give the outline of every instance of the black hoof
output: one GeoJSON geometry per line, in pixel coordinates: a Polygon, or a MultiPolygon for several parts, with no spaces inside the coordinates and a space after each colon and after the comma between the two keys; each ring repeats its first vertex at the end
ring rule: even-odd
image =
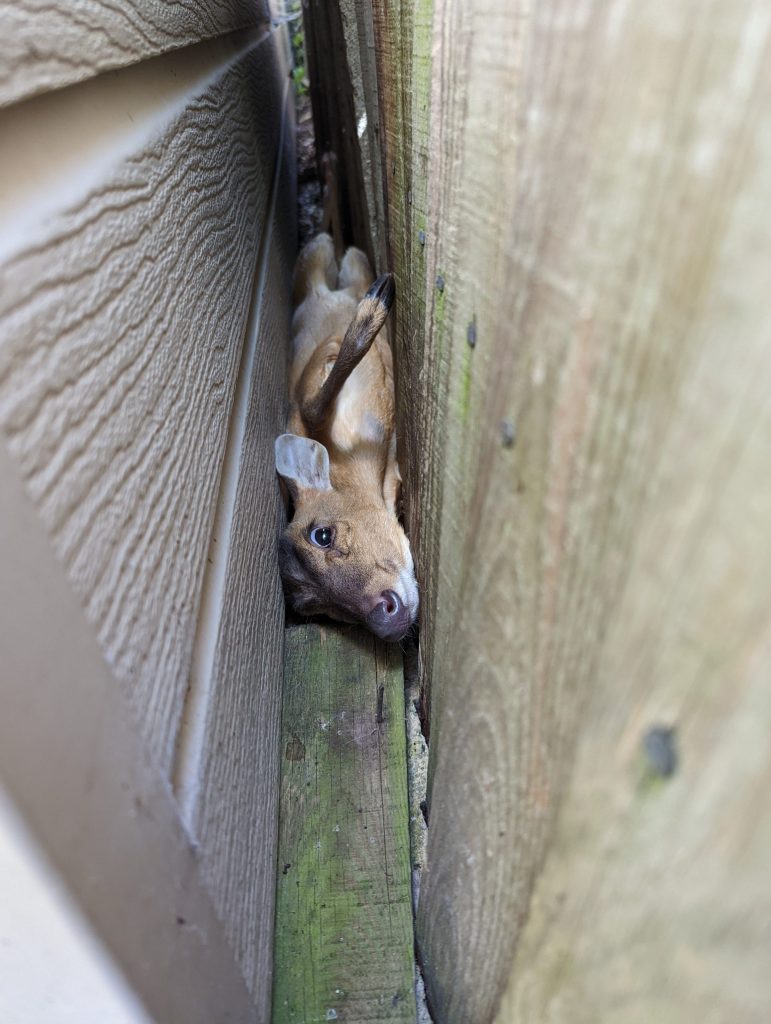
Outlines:
{"type": "Polygon", "coordinates": [[[395,282],[393,274],[388,273],[382,275],[376,279],[366,294],[365,298],[375,299],[383,305],[387,312],[391,310],[395,296],[395,282]]]}

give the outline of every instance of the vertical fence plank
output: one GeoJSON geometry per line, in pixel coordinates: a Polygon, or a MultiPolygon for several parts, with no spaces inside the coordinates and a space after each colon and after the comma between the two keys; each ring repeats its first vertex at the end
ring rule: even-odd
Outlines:
{"type": "Polygon", "coordinates": [[[326,153],[334,153],[337,160],[336,180],[342,233],[346,245],[355,244],[366,252],[371,261],[374,256],[372,245],[368,206],[364,184],[364,171],[359,140],[354,88],[339,3],[327,3],[322,0],[313,0],[304,7],[305,40],[316,141],[317,157],[319,162],[326,153]]]}
{"type": "MultiPolygon", "coordinates": [[[[433,0],[418,0],[414,3],[398,1],[392,4],[373,3],[375,61],[377,69],[382,176],[385,191],[388,267],[395,275],[398,296],[393,324],[395,382],[397,403],[399,461],[404,481],[405,517],[422,589],[423,657],[429,660],[433,634],[430,624],[433,620],[437,590],[434,580],[438,571],[438,516],[422,514],[424,509],[439,507],[442,457],[440,446],[433,446],[429,440],[441,432],[443,405],[436,398],[435,376],[442,352],[427,342],[431,323],[442,314],[440,294],[438,308],[433,285],[436,275],[436,235],[431,232],[428,219],[431,167],[442,154],[432,151],[429,135],[432,87],[431,41],[433,0]]],[[[423,693],[427,711],[430,693],[423,693]]]]}
{"type": "Polygon", "coordinates": [[[769,852],[767,814],[756,805],[765,780],[767,741],[758,699],[771,602],[771,556],[763,524],[769,521],[767,316],[771,143],[765,114],[771,93],[767,14],[760,3],[628,7],[558,1],[537,5],[437,0],[431,5],[373,5],[390,262],[397,276],[396,369],[409,524],[423,590],[422,659],[431,701],[431,789],[428,857],[421,890],[418,937],[433,1008],[440,1022],[601,1019],[652,1020],[668,999],[671,1019],[766,1020],[769,996],[758,936],[768,915],[758,867],[769,852]],[[674,727],[683,776],[657,782],[645,736],[674,727]],[[635,881],[671,864],[671,878],[634,906],[635,881]],[[526,927],[534,884],[543,871],[530,926],[526,927]]]}

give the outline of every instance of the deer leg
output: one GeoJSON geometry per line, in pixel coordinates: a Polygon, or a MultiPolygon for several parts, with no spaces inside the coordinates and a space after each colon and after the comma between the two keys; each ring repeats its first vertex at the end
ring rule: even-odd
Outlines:
{"type": "Polygon", "coordinates": [[[343,254],[344,248],[339,208],[338,185],[336,169],[337,161],[336,155],[330,151],[322,156],[321,165],[324,184],[324,204],[322,218],[321,230],[330,233],[333,237],[335,258],[339,262],[343,254]]]}
{"type": "Polygon", "coordinates": [[[362,299],[374,280],[374,276],[368,259],[362,251],[355,247],[349,247],[340,264],[338,287],[347,290],[358,302],[362,299]]]}
{"type": "Polygon", "coordinates": [[[320,390],[301,407],[301,417],[312,436],[325,426],[336,399],[347,379],[367,353],[384,323],[392,306],[395,294],[393,274],[384,274],[376,280],[359,304],[341,344],[336,360],[320,390]]]}
{"type": "Polygon", "coordinates": [[[332,238],[327,234],[319,234],[305,244],[296,261],[293,279],[293,305],[297,306],[312,292],[318,293],[327,290],[334,290],[337,286],[338,266],[334,255],[332,238]]]}

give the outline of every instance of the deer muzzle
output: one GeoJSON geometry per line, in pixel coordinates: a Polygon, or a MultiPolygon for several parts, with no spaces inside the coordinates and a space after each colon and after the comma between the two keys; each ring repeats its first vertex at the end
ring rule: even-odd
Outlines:
{"type": "Polygon", "coordinates": [[[398,641],[406,634],[413,622],[413,617],[410,609],[406,607],[396,592],[391,590],[387,590],[382,592],[380,601],[366,617],[366,625],[373,633],[382,639],[389,641],[398,641]]]}

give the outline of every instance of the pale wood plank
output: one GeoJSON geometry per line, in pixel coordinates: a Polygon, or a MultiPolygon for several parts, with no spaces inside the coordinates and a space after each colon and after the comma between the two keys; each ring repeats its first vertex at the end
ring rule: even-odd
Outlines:
{"type": "Polygon", "coordinates": [[[48,0],[0,0],[0,107],[34,94],[72,84],[110,69],[126,65],[160,53],[269,20],[269,4],[263,0],[228,0],[215,3],[196,0],[180,3],[98,0],[72,0],[66,3],[52,3],[48,0]]]}
{"type": "Polygon", "coordinates": [[[767,16],[759,3],[629,7],[554,2],[533,6],[435,0],[430,33],[416,32],[418,10],[375,4],[392,256],[398,283],[397,380],[411,531],[423,595],[422,657],[431,692],[431,825],[417,928],[435,1016],[441,1021],[658,1019],[666,993],[671,1019],[767,1020],[769,989],[759,928],[769,915],[760,872],[769,852],[768,817],[755,796],[767,782],[767,734],[757,723],[762,654],[771,598],[768,395],[770,391],[767,318],[771,144],[765,115],[771,95],[767,16]],[[634,757],[647,727],[661,717],[680,724],[683,771],[694,772],[645,803],[637,793],[634,757]],[[533,933],[522,930],[555,819],[557,844],[534,909],[533,933]],[[428,57],[434,58],[429,116],[417,100],[428,57]],[[671,879],[655,886],[656,870],[675,861],[671,879]],[[420,210],[426,210],[425,257],[419,250],[420,210]],[[524,942],[522,984],[515,950],[524,942]]]}
{"type": "Polygon", "coordinates": [[[308,625],[289,629],[286,636],[284,700],[282,735],[281,804],[273,1024],[336,1020],[355,1022],[382,1020],[415,1021],[403,679],[398,647],[381,644],[365,631],[308,625]]]}
{"type": "MultiPolygon", "coordinates": [[[[580,736],[570,789],[561,810],[552,846],[534,896],[496,1021],[502,1024],[542,1021],[546,1024],[586,1024],[611,1020],[619,1024],[676,1023],[693,1020],[729,1024],[764,1024],[771,1016],[771,988],[768,971],[768,932],[771,910],[768,876],[771,824],[767,796],[771,782],[771,703],[768,698],[768,667],[771,662],[771,630],[742,629],[730,640],[714,625],[709,640],[696,649],[691,642],[706,619],[717,623],[737,592],[724,578],[677,610],[675,602],[690,586],[684,581],[654,615],[649,609],[650,591],[661,596],[661,582],[650,566],[636,568],[622,601],[630,634],[641,640],[630,653],[630,639],[613,616],[612,636],[580,736]],[[674,726],[678,765],[672,778],[657,777],[644,750],[647,731],[660,724],[674,726]],[[657,625],[665,641],[650,642],[657,625]]],[[[729,557],[730,570],[746,577],[747,567],[729,557]]],[[[710,568],[722,577],[719,547],[710,568]]]]}
{"type": "Polygon", "coordinates": [[[0,682],[0,779],[31,831],[154,1018],[161,1022],[182,1021],[194,1024],[253,1022],[255,1009],[207,892],[201,882],[197,857],[181,827],[169,788],[156,770],[150,752],[140,738],[125,698],[101,656],[97,641],[48,542],[47,533],[25,493],[4,441],[0,441],[0,561],[0,649],[3,655],[0,682]]]}
{"type": "Polygon", "coordinates": [[[186,684],[213,508],[249,304],[254,268],[275,163],[283,93],[272,40],[268,38],[197,97],[136,156],[122,161],[96,186],[55,216],[0,266],[0,424],[30,493],[115,674],[126,687],[157,762],[168,772],[186,684]]]}
{"type": "Polygon", "coordinates": [[[576,346],[592,382],[603,372],[601,422],[590,416],[594,458],[579,443],[574,471],[594,475],[601,505],[586,487],[569,514],[573,613],[589,632],[582,647],[563,625],[550,714],[563,735],[579,711],[577,742],[549,856],[537,887],[497,1020],[563,1022],[713,1021],[717,1024],[763,1024],[771,1014],[767,940],[771,909],[768,866],[771,855],[771,703],[768,699],[768,668],[771,663],[771,401],[767,296],[771,285],[771,133],[765,113],[771,100],[770,25],[755,4],[737,4],[720,19],[716,7],[694,33],[691,8],[664,23],[664,7],[621,20],[615,46],[598,65],[602,77],[613,82],[601,137],[614,139],[617,152],[648,127],[643,157],[629,145],[636,172],[623,164],[601,183],[596,168],[587,177],[587,194],[604,239],[623,258],[620,291],[631,307],[619,311],[626,338],[604,359],[590,331],[576,346]],[[672,777],[657,777],[644,747],[647,731],[659,725],[674,727],[678,765],[672,777]],[[660,56],[645,80],[649,97],[627,125],[634,95],[627,75],[641,76],[646,45],[660,56]],[[618,239],[632,215],[640,218],[636,246],[618,239]],[[586,677],[567,662],[570,647],[590,663],[586,677]],[[602,588],[589,593],[597,562],[602,588]],[[611,196],[616,216],[599,214],[611,196]]]}

